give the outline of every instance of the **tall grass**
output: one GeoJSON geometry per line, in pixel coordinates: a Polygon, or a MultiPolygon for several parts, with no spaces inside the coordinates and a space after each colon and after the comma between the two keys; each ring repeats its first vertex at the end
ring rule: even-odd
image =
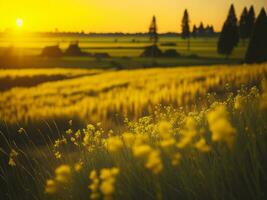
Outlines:
{"type": "MultiPolygon", "coordinates": [[[[66,116],[74,120],[79,121],[85,124],[89,122],[102,122],[107,127],[112,127],[116,122],[120,123],[125,116],[134,119],[153,113],[154,107],[159,104],[166,105],[172,105],[177,108],[181,106],[189,109],[199,100],[205,98],[206,94],[215,92],[219,95],[224,93],[224,85],[228,84],[228,91],[235,91],[243,84],[249,86],[261,84],[257,81],[266,76],[267,72],[267,64],[247,66],[245,65],[235,66],[199,67],[166,68],[134,70],[107,71],[97,74],[86,74],[86,70],[80,72],[73,69],[73,74],[80,73],[84,73],[82,77],[74,77],[69,79],[56,81],[47,82],[30,87],[14,87],[4,92],[0,93],[0,120],[10,124],[16,124],[18,121],[21,124],[35,124],[41,120],[60,119],[66,116]]],[[[26,81],[31,83],[39,77],[26,81]]],[[[71,73],[71,70],[66,70],[63,74],[71,73]]],[[[52,73],[49,69],[46,69],[48,75],[52,73]]],[[[18,78],[14,78],[13,85],[18,78]]],[[[13,70],[10,76],[14,77],[13,70]]],[[[46,73],[44,69],[42,73],[46,73]]]]}
{"type": "Polygon", "coordinates": [[[101,124],[89,125],[82,130],[75,130],[71,120],[64,134],[59,132],[56,140],[43,133],[36,133],[47,145],[42,147],[36,146],[25,129],[18,129],[17,138],[26,144],[23,149],[10,139],[7,134],[1,132],[1,140],[5,142],[5,148],[1,148],[1,197],[7,199],[162,199],[267,199],[267,175],[267,131],[267,104],[267,86],[265,82],[263,88],[240,89],[237,94],[229,93],[225,100],[221,100],[212,95],[207,98],[207,105],[193,112],[185,112],[182,108],[176,109],[169,107],[158,107],[153,114],[134,121],[126,119],[127,128],[126,132],[103,131],[101,124]]]}

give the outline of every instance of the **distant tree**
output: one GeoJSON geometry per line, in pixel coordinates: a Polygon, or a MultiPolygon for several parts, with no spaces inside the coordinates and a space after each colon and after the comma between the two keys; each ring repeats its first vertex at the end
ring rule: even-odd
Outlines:
{"type": "Polygon", "coordinates": [[[239,25],[239,33],[240,39],[242,39],[245,44],[245,41],[248,37],[249,39],[248,26],[248,11],[246,7],[243,10],[243,11],[240,18],[239,25]]]}
{"type": "Polygon", "coordinates": [[[214,32],[214,26],[212,25],[211,24],[210,29],[211,34],[214,34],[215,30],[214,32]]]}
{"type": "Polygon", "coordinates": [[[149,32],[150,40],[152,41],[153,45],[155,45],[156,47],[159,37],[158,39],[157,27],[156,18],[157,17],[153,16],[151,24],[149,28],[149,32]]]}
{"type": "Polygon", "coordinates": [[[190,50],[190,27],[189,23],[190,25],[189,15],[187,9],[185,9],[184,14],[182,21],[182,34],[181,34],[183,39],[187,39],[188,43],[188,50],[190,50]]]}
{"type": "Polygon", "coordinates": [[[161,51],[158,47],[157,44],[159,39],[157,31],[157,27],[156,18],[157,17],[153,16],[151,24],[149,28],[149,34],[148,32],[151,42],[154,44],[151,46],[149,46],[145,48],[143,53],[140,55],[143,57],[158,57],[162,56],[162,52],[161,51]]]}
{"type": "Polygon", "coordinates": [[[256,20],[254,27],[249,44],[246,54],[245,61],[247,63],[257,63],[266,62],[267,60],[267,17],[264,9],[263,7],[259,15],[256,20]]]}
{"type": "Polygon", "coordinates": [[[201,22],[198,29],[199,36],[203,36],[205,32],[205,28],[204,27],[203,22],[201,22]]]}
{"type": "Polygon", "coordinates": [[[221,54],[225,55],[228,57],[232,52],[235,46],[237,46],[239,40],[239,36],[237,22],[237,18],[235,12],[235,10],[233,4],[232,4],[227,18],[223,26],[219,39],[217,49],[218,53],[221,54]]]}
{"type": "Polygon", "coordinates": [[[197,37],[198,31],[198,29],[195,24],[193,27],[192,33],[192,37],[197,37]]]}
{"type": "Polygon", "coordinates": [[[255,13],[254,8],[255,7],[251,6],[248,13],[247,24],[247,33],[248,37],[251,37],[252,34],[255,21],[255,13]]]}

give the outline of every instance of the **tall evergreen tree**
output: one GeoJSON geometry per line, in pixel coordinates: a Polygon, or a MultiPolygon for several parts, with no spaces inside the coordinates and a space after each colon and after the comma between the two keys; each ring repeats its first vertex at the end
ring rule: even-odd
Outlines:
{"type": "Polygon", "coordinates": [[[158,39],[157,27],[156,18],[157,17],[153,16],[151,24],[149,28],[149,32],[150,40],[152,41],[153,45],[155,45],[156,47],[159,37],[158,39]]]}
{"type": "Polygon", "coordinates": [[[265,11],[263,7],[259,15],[256,20],[251,37],[249,45],[247,51],[245,59],[246,64],[247,63],[257,63],[266,62],[267,60],[267,17],[265,11]]]}
{"type": "Polygon", "coordinates": [[[203,22],[201,22],[198,29],[199,29],[199,35],[202,36],[203,36],[205,31],[204,28],[203,22]]]}
{"type": "Polygon", "coordinates": [[[248,37],[251,37],[252,34],[255,21],[255,13],[254,8],[255,7],[251,6],[248,13],[247,22],[247,33],[248,37]]]}
{"type": "Polygon", "coordinates": [[[237,22],[237,18],[235,12],[235,10],[233,4],[232,4],[227,18],[223,26],[219,39],[217,49],[219,54],[222,54],[227,56],[228,57],[232,52],[235,46],[237,46],[237,45],[239,41],[239,36],[237,22]]]}
{"type": "Polygon", "coordinates": [[[243,39],[241,40],[245,41],[245,39],[249,38],[248,31],[248,11],[246,7],[243,10],[243,11],[240,18],[239,25],[239,31],[240,39],[243,39]]]}
{"type": "Polygon", "coordinates": [[[190,27],[189,23],[190,25],[189,15],[187,9],[185,9],[184,14],[182,21],[182,37],[183,39],[187,39],[188,41],[188,50],[190,50],[190,27]]]}

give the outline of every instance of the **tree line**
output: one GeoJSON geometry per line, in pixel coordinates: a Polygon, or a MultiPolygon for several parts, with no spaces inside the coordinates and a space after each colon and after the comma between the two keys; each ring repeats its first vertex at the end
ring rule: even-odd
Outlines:
{"type": "Polygon", "coordinates": [[[219,39],[217,49],[219,54],[227,55],[227,57],[231,55],[235,47],[239,44],[240,40],[244,40],[249,39],[248,47],[245,56],[244,61],[247,63],[258,63],[267,61],[267,18],[266,13],[264,8],[262,8],[259,14],[256,19],[255,11],[252,5],[249,10],[245,7],[238,22],[235,11],[234,5],[232,4],[229,11],[226,21],[224,23],[219,39]]]}
{"type": "MultiPolygon", "coordinates": [[[[224,55],[228,58],[232,53],[235,47],[242,41],[245,46],[245,40],[249,40],[247,49],[244,60],[247,63],[258,63],[267,61],[267,17],[266,12],[264,8],[262,8],[257,18],[255,12],[253,5],[248,10],[246,6],[243,10],[239,20],[236,16],[234,5],[232,4],[230,7],[229,12],[227,18],[224,23],[218,39],[217,48],[217,53],[224,55]]],[[[181,29],[181,37],[187,40],[187,46],[190,51],[190,38],[198,36],[204,36],[206,32],[210,33],[214,33],[213,26],[207,26],[205,29],[202,22],[199,27],[193,26],[193,29],[191,33],[190,26],[190,22],[189,13],[187,9],[185,9],[182,20],[181,29]]],[[[158,40],[157,27],[156,22],[156,18],[154,15],[152,22],[150,26],[149,31],[150,39],[156,47],[158,40]]]]}

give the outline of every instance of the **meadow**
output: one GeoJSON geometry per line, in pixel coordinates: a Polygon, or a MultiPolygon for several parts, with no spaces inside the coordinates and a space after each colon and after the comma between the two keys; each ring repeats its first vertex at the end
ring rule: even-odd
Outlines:
{"type": "MultiPolygon", "coordinates": [[[[76,74],[83,77],[75,77],[43,83],[30,87],[14,87],[2,92],[0,103],[1,119],[5,121],[1,126],[1,164],[0,168],[1,186],[1,194],[4,199],[148,199],[266,199],[267,167],[266,153],[267,149],[266,131],[267,87],[266,82],[267,64],[257,65],[202,67],[161,68],[137,70],[115,70],[94,72],[83,70],[71,69],[76,74]],[[47,127],[46,131],[23,125],[43,119],[47,127]],[[63,131],[58,125],[57,118],[64,118],[63,131]],[[84,121],[81,129],[77,125],[79,121],[84,121]],[[112,121],[118,123],[111,126],[112,121]]],[[[14,78],[25,75],[23,71],[7,71],[2,77],[10,76],[14,78]]],[[[49,69],[49,74],[68,74],[70,69],[59,70],[49,69]]],[[[32,78],[44,72],[32,70],[32,78]]]]}
{"type": "Polygon", "coordinates": [[[235,92],[244,84],[248,86],[259,85],[259,80],[266,77],[267,69],[266,65],[249,66],[243,65],[238,66],[195,67],[162,68],[131,70],[112,70],[58,69],[1,70],[0,82],[4,83],[9,79],[13,86],[5,83],[2,87],[6,86],[5,90],[1,92],[0,99],[0,111],[1,121],[10,124],[34,124],[40,121],[53,119],[59,121],[67,116],[69,120],[74,120],[85,124],[90,121],[95,123],[103,121],[106,127],[111,127],[111,124],[121,123],[124,117],[128,117],[131,119],[136,119],[144,115],[152,113],[155,106],[160,105],[171,105],[177,108],[183,106],[190,108],[196,106],[196,102],[201,103],[201,98],[205,98],[207,93],[216,93],[219,95],[226,90],[225,85],[228,84],[228,90],[235,92]],[[27,87],[28,82],[32,83],[31,87],[27,87]],[[38,80],[39,83],[34,84],[34,80],[38,80]],[[40,79],[43,73],[44,78],[40,79]],[[23,86],[23,81],[27,84],[23,86]]]}
{"type": "Polygon", "coordinates": [[[183,66],[223,64],[236,64],[241,63],[244,57],[247,45],[247,41],[242,41],[238,47],[236,47],[232,55],[226,60],[225,56],[217,54],[217,37],[191,38],[191,48],[187,50],[187,40],[184,40],[179,37],[161,36],[160,35],[159,46],[162,51],[169,49],[174,49],[182,55],[179,59],[175,58],[141,58],[140,56],[146,46],[152,45],[148,36],[97,36],[57,37],[48,37],[16,35],[12,37],[6,37],[2,36],[0,39],[0,55],[6,51],[6,48],[12,47],[14,48],[19,61],[10,63],[8,68],[24,68],[71,67],[96,68],[144,68],[148,67],[177,66],[183,66]],[[93,57],[73,57],[51,58],[45,58],[39,57],[44,47],[58,44],[63,51],[72,43],[78,41],[82,51],[93,54],[96,53],[106,53],[111,57],[97,59],[93,57]]]}
{"type": "MultiPolygon", "coordinates": [[[[231,58],[227,59],[216,53],[216,38],[192,39],[190,52],[186,48],[186,41],[173,37],[164,38],[160,40],[162,50],[174,48],[184,55],[179,58],[140,58],[139,56],[145,46],[150,44],[147,38],[113,37],[102,38],[79,38],[81,49],[89,53],[101,52],[111,54],[111,58],[75,57],[49,58],[39,57],[43,47],[59,42],[59,38],[41,38],[0,40],[0,47],[7,47],[14,43],[20,67],[13,65],[0,70],[0,185],[1,199],[15,200],[42,199],[102,199],[106,200],[117,199],[126,200],[153,199],[211,199],[218,200],[255,199],[259,200],[267,198],[267,162],[266,158],[267,146],[266,128],[267,94],[267,64],[246,65],[241,63],[244,55],[246,44],[239,44],[231,58]]],[[[59,44],[63,50],[76,38],[65,38],[59,44]]]]}

